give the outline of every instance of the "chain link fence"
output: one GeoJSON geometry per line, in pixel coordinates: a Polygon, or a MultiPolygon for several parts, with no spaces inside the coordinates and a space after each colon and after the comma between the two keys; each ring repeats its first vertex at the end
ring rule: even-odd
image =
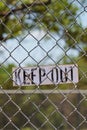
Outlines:
{"type": "Polygon", "coordinates": [[[0,3],[0,130],[87,130],[87,64],[87,23],[86,21],[87,17],[87,1],[83,0],[11,0],[1,0],[0,3]],[[74,66],[71,68],[67,69],[67,67],[63,68],[65,66],[74,66]],[[23,83],[21,80],[23,77],[23,73],[24,75],[23,83]],[[44,67],[47,67],[45,72],[44,67]],[[37,81],[39,77],[40,82],[37,81]],[[50,69],[48,68],[54,66],[50,69]],[[37,67],[38,71],[36,73],[37,67]],[[35,75],[37,77],[35,80],[35,75]],[[51,79],[49,76],[50,73],[51,79]],[[26,67],[27,69],[25,73],[26,67]],[[38,73],[40,74],[38,77],[38,73]]]}

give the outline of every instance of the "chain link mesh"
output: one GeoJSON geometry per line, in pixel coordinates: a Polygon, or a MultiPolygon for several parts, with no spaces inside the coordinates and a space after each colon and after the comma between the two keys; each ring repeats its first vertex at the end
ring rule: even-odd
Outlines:
{"type": "Polygon", "coordinates": [[[87,41],[87,28],[86,30],[87,25],[86,21],[87,15],[87,4],[85,0],[50,0],[12,0],[14,1],[6,0],[1,0],[0,3],[0,64],[0,130],[86,130],[87,128],[87,75],[86,61],[87,55],[86,47],[87,41]],[[32,66],[39,67],[43,65],[54,65],[58,67],[60,64],[69,64],[78,65],[79,77],[79,83],[74,83],[74,82],[67,84],[57,84],[53,83],[52,85],[40,85],[35,84],[32,86],[23,86],[21,85],[17,86],[13,86],[13,76],[12,67],[22,68],[32,66]]]}

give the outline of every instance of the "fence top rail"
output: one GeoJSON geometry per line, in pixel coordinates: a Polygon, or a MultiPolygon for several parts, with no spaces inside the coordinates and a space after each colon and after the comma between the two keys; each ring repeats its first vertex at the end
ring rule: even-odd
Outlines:
{"type": "Polygon", "coordinates": [[[58,94],[62,93],[67,94],[80,94],[78,93],[83,94],[87,94],[87,90],[43,90],[39,89],[41,90],[0,90],[0,94],[7,94],[5,93],[10,94],[58,94]]]}

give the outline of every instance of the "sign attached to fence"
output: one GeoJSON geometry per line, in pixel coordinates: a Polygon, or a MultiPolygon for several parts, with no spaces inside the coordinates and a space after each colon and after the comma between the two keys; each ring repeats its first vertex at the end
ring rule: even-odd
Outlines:
{"type": "Polygon", "coordinates": [[[35,67],[19,68],[13,68],[13,86],[18,86],[16,85],[22,86],[26,86],[39,85],[43,85],[58,84],[73,83],[77,83],[78,81],[78,67],[75,63],[75,65],[71,64],[72,65],[66,65],[50,66],[45,66],[35,67]]]}

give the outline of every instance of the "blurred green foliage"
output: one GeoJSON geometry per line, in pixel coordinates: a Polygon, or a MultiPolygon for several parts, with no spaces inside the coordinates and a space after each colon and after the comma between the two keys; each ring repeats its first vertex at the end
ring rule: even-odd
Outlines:
{"type": "MultiPolygon", "coordinates": [[[[5,33],[6,37],[12,38],[22,34],[23,32],[28,31],[33,27],[34,27],[37,22],[36,28],[41,29],[42,29],[45,31],[47,31],[49,28],[49,31],[55,32],[59,34],[61,31],[62,35],[65,34],[67,35],[66,30],[68,30],[69,28],[70,33],[72,33],[74,38],[79,35],[80,31],[80,30],[78,23],[76,28],[76,25],[72,23],[76,22],[74,17],[76,16],[78,9],[78,8],[74,3],[74,5],[69,3],[68,0],[64,1],[65,0],[60,1],[56,1],[52,0],[51,1],[47,6],[44,4],[40,4],[40,7],[38,3],[43,3],[47,1],[43,0],[43,2],[37,2],[29,0],[24,0],[20,2],[13,0],[14,1],[6,0],[4,1],[6,2],[0,2],[0,18],[2,21],[0,25],[1,26],[0,28],[4,27],[3,28],[3,30],[0,29],[1,30],[0,34],[2,34],[1,36],[2,40],[4,37],[3,33],[4,35],[5,33]],[[73,29],[70,25],[73,24],[73,27],[73,29]],[[40,24],[41,22],[42,24],[42,25],[40,24]],[[12,9],[12,13],[11,11],[12,9]],[[70,28],[68,27],[70,26],[70,28]],[[38,4],[35,4],[36,3],[38,4]]],[[[67,36],[63,39],[67,40],[67,36]]],[[[67,42],[70,43],[70,41],[67,42]]]]}
{"type": "MultiPolygon", "coordinates": [[[[78,21],[77,19],[77,15],[79,17],[78,13],[80,9],[77,5],[72,2],[71,3],[67,0],[58,1],[54,0],[44,0],[41,2],[42,1],[26,0],[19,1],[13,0],[4,0],[4,3],[2,0],[0,3],[0,42],[1,40],[4,42],[9,39],[15,38],[19,36],[23,35],[26,33],[31,32],[32,29],[40,29],[45,31],[45,32],[49,31],[50,33],[54,33],[58,35],[60,37],[62,37],[62,39],[66,44],[66,48],[70,47],[76,49],[77,51],[77,46],[78,44],[82,45],[82,48],[86,50],[87,50],[87,45],[86,47],[87,39],[86,35],[87,33],[87,27],[83,28],[82,23],[82,21],[78,21]],[[83,45],[84,42],[84,47],[83,45]]],[[[83,3],[85,2],[83,1],[82,1],[83,3]]]]}

